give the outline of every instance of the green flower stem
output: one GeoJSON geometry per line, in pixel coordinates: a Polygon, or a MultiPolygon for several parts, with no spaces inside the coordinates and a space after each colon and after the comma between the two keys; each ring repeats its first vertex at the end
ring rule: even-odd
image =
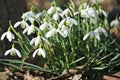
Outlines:
{"type": "Polygon", "coordinates": [[[17,31],[13,28],[11,21],[9,21],[9,23],[10,27],[15,34],[18,38],[22,38],[21,37],[18,33],[19,32],[15,32],[17,31]]]}

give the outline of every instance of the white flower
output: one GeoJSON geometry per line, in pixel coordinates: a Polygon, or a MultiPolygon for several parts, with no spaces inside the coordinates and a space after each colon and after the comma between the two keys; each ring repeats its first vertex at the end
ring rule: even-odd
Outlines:
{"type": "Polygon", "coordinates": [[[108,33],[107,32],[104,28],[100,27],[99,27],[93,31],[97,33],[104,32],[102,33],[106,36],[104,37],[108,37],[108,33]]]}
{"type": "Polygon", "coordinates": [[[44,49],[40,48],[36,50],[35,50],[33,54],[33,58],[37,55],[35,54],[42,55],[45,59],[46,51],[45,53],[44,49]]]}
{"type": "Polygon", "coordinates": [[[52,28],[51,30],[46,33],[45,37],[48,38],[49,38],[53,36],[57,33],[57,29],[56,28],[52,28]]]}
{"type": "Polygon", "coordinates": [[[14,24],[14,28],[17,28],[20,24],[22,28],[28,27],[28,25],[26,21],[19,21],[14,24]]]}
{"type": "Polygon", "coordinates": [[[20,51],[15,48],[10,48],[12,49],[7,50],[4,55],[7,56],[8,54],[15,55],[15,53],[19,56],[17,57],[21,57],[21,55],[20,51]]]}
{"type": "Polygon", "coordinates": [[[39,27],[40,29],[41,30],[47,29],[46,28],[50,25],[46,22],[45,22],[39,27]]]}
{"type": "Polygon", "coordinates": [[[99,27],[93,31],[90,32],[86,34],[83,38],[83,40],[86,40],[89,36],[93,36],[97,39],[100,40],[100,34],[98,33],[103,32],[106,38],[108,35],[108,34],[104,28],[100,27],[99,27]]]}
{"type": "Polygon", "coordinates": [[[66,19],[63,19],[63,21],[62,19],[58,25],[59,28],[61,28],[63,24],[64,26],[65,24],[66,19]]]}
{"type": "Polygon", "coordinates": [[[35,46],[38,46],[39,45],[41,41],[41,37],[40,36],[36,36],[38,37],[34,38],[30,41],[30,45],[35,44],[35,46]]]}
{"type": "Polygon", "coordinates": [[[64,11],[59,7],[56,7],[56,10],[61,13],[64,11]]]}
{"type": "Polygon", "coordinates": [[[78,24],[77,20],[76,20],[73,18],[68,17],[67,20],[67,21],[71,23],[71,25],[74,24],[74,25],[78,25],[78,24]]]}
{"type": "Polygon", "coordinates": [[[30,34],[35,32],[35,28],[37,28],[33,25],[26,27],[23,32],[24,35],[27,31],[27,35],[31,35],[30,34]]]}
{"type": "Polygon", "coordinates": [[[48,10],[47,13],[51,15],[52,14],[55,12],[55,7],[51,6],[48,10]]]}
{"type": "Polygon", "coordinates": [[[110,26],[120,26],[120,21],[117,19],[114,20],[110,22],[110,26]]]}
{"type": "MultiPolygon", "coordinates": [[[[90,36],[95,36],[95,35],[94,31],[92,31],[86,34],[85,35],[83,38],[83,40],[85,40],[90,36]]],[[[99,40],[99,37],[98,38],[99,40]]]]}
{"type": "Polygon", "coordinates": [[[35,17],[37,19],[40,21],[41,21],[41,18],[40,18],[42,14],[41,12],[40,12],[36,14],[35,17]]]}
{"type": "Polygon", "coordinates": [[[9,41],[9,42],[13,41],[11,40],[16,38],[15,37],[13,33],[9,31],[8,31],[4,33],[3,33],[1,37],[1,39],[2,41],[5,37],[6,35],[6,37],[9,41]]]}
{"type": "Polygon", "coordinates": [[[49,45],[51,45],[49,41],[43,37],[39,35],[38,36],[34,38],[30,41],[30,45],[34,45],[33,44],[36,46],[40,46],[39,45],[41,41],[42,40],[48,44],[49,45]]]}
{"type": "Polygon", "coordinates": [[[72,16],[72,13],[68,7],[67,9],[66,9],[61,13],[67,17],[68,16],[72,16]]]}
{"type": "Polygon", "coordinates": [[[54,15],[53,13],[52,19],[56,20],[56,21],[60,19],[60,17],[59,13],[55,13],[54,15]]]}
{"type": "Polygon", "coordinates": [[[98,14],[97,13],[95,9],[91,8],[88,8],[81,10],[81,16],[85,18],[96,17],[97,17],[98,14]]]}
{"type": "Polygon", "coordinates": [[[23,15],[21,17],[22,19],[27,20],[30,18],[28,17],[34,17],[35,15],[36,14],[32,11],[27,11],[29,12],[23,13],[23,15]]]}
{"type": "Polygon", "coordinates": [[[77,19],[76,21],[74,18],[68,17],[60,21],[59,25],[57,26],[61,27],[63,25],[72,27],[70,26],[73,26],[73,24],[76,25],[78,25],[77,19]]]}
{"type": "Polygon", "coordinates": [[[65,38],[67,37],[69,32],[69,28],[64,25],[60,28],[62,29],[57,29],[57,32],[62,36],[65,38]]]}

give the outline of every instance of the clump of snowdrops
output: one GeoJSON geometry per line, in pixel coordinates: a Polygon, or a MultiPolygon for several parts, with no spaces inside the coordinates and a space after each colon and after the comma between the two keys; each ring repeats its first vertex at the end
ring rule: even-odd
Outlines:
{"type": "MultiPolygon", "coordinates": [[[[18,57],[22,59],[27,58],[28,60],[31,53],[34,60],[36,56],[43,57],[43,58],[46,62],[47,66],[48,66],[46,70],[39,66],[18,60],[12,60],[4,59],[6,60],[1,60],[2,62],[1,63],[6,65],[8,64],[4,64],[8,62],[12,65],[11,66],[16,68],[18,69],[20,68],[16,65],[23,65],[21,66],[27,65],[26,69],[27,68],[31,68],[40,70],[45,71],[52,72],[59,75],[60,74],[71,68],[73,68],[77,66],[84,66],[89,69],[92,70],[99,71],[107,69],[107,70],[111,70],[115,67],[120,65],[119,64],[120,60],[117,58],[120,58],[120,47],[117,43],[117,39],[112,38],[111,34],[110,36],[108,32],[108,31],[110,27],[107,20],[107,13],[98,6],[94,5],[90,5],[86,3],[81,4],[79,7],[78,11],[75,11],[75,8],[73,4],[69,4],[65,9],[63,9],[55,2],[51,2],[51,6],[48,10],[36,11],[32,9],[21,16],[22,20],[15,23],[14,25],[10,22],[9,21],[10,25],[5,33],[2,34],[1,39],[1,40],[8,39],[8,41],[12,44],[10,49],[6,50],[4,54],[5,56],[9,55],[13,56],[17,55],[18,57]],[[99,18],[102,14],[104,17],[104,19],[99,18]],[[17,30],[18,28],[22,28],[18,31],[17,30]]],[[[112,25],[115,23],[113,22],[110,24],[112,25]]]]}

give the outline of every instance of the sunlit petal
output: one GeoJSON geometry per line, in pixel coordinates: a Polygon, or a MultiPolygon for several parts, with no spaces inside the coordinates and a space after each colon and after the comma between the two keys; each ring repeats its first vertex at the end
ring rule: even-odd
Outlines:
{"type": "Polygon", "coordinates": [[[90,32],[86,34],[85,35],[83,38],[83,40],[85,40],[90,36],[91,32],[90,32]]]}
{"type": "Polygon", "coordinates": [[[46,54],[45,52],[42,48],[39,48],[39,54],[40,52],[43,57],[44,59],[46,54]]]}
{"type": "Polygon", "coordinates": [[[41,30],[43,30],[47,28],[48,27],[48,23],[46,22],[44,22],[40,27],[41,30]]]}
{"type": "Polygon", "coordinates": [[[46,33],[45,37],[48,38],[49,38],[56,34],[56,30],[57,29],[53,28],[51,30],[46,33]]]}
{"type": "Polygon", "coordinates": [[[33,56],[33,59],[35,57],[39,50],[38,48],[37,50],[35,50],[32,56],[33,56]]]}
{"type": "Polygon", "coordinates": [[[38,46],[41,40],[40,36],[37,36],[37,37],[35,41],[35,46],[38,46]]]}
{"type": "Polygon", "coordinates": [[[27,31],[28,31],[29,27],[26,27],[23,32],[24,35],[27,31]]]}
{"type": "Polygon", "coordinates": [[[19,21],[14,24],[14,28],[16,28],[23,22],[19,21]]]}
{"type": "Polygon", "coordinates": [[[30,45],[33,45],[36,39],[37,38],[33,38],[30,42],[30,45]]]}
{"type": "Polygon", "coordinates": [[[49,14],[53,14],[55,11],[55,6],[54,8],[53,6],[49,8],[47,12],[49,14]]]}
{"type": "Polygon", "coordinates": [[[11,51],[12,50],[7,50],[4,55],[7,56],[11,51]]]}
{"type": "Polygon", "coordinates": [[[19,58],[20,56],[21,58],[21,55],[20,50],[19,52],[16,48],[15,51],[19,58]]]}
{"type": "Polygon", "coordinates": [[[6,37],[7,35],[8,40],[11,42],[14,37],[14,35],[9,31],[8,30],[6,37]]]}
{"type": "Polygon", "coordinates": [[[1,39],[2,41],[4,39],[7,34],[7,32],[6,32],[2,34],[1,39]]]}

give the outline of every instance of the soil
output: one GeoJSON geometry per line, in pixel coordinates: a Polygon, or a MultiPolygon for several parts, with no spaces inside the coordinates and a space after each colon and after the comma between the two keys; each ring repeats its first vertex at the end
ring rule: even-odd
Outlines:
{"type": "MultiPolygon", "coordinates": [[[[69,72],[73,72],[71,73],[75,72],[75,74],[71,75],[70,76],[68,72],[66,75],[66,73],[59,76],[53,77],[55,76],[51,76],[47,77],[49,76],[41,72],[35,71],[37,72],[33,71],[35,72],[32,71],[32,73],[30,70],[26,70],[26,72],[18,72],[20,71],[16,72],[12,72],[8,69],[10,68],[5,68],[5,70],[6,71],[0,72],[0,80],[85,80],[80,78],[82,78],[82,74],[81,71],[79,72],[81,73],[76,73],[77,72],[73,69],[70,69],[69,72]]],[[[95,80],[120,80],[120,71],[114,71],[107,73],[103,73],[98,76],[95,80]]],[[[80,67],[77,68],[81,68],[78,70],[82,70],[84,69],[80,67]]]]}

